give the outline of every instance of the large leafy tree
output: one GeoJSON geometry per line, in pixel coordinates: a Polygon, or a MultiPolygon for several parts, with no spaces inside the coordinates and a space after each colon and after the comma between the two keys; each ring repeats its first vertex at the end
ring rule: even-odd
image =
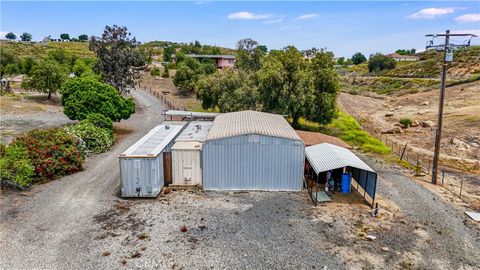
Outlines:
{"type": "Polygon", "coordinates": [[[70,40],[70,37],[68,33],[62,33],[60,36],[61,39],[64,40],[70,40]]]}
{"type": "Polygon", "coordinates": [[[24,34],[23,32],[21,36],[20,34],[20,39],[25,42],[28,42],[32,40],[32,35],[30,33],[24,32],[24,34]]]}
{"type": "Polygon", "coordinates": [[[68,72],[64,67],[55,61],[51,59],[42,60],[34,65],[30,72],[30,76],[22,83],[22,87],[26,89],[31,89],[36,90],[42,93],[48,93],[48,99],[51,99],[51,95],[57,92],[60,88],[62,84],[66,81],[68,72]]]}
{"type": "Polygon", "coordinates": [[[179,54],[180,61],[177,65],[176,73],[173,80],[174,85],[180,89],[180,92],[184,95],[194,91],[197,82],[200,76],[207,74],[207,75],[212,74],[216,72],[216,67],[212,61],[207,60],[201,63],[196,59],[179,54]]]}
{"type": "Polygon", "coordinates": [[[282,114],[287,114],[292,117],[292,125],[299,128],[299,119],[310,111],[311,103],[314,98],[313,84],[310,78],[304,58],[302,53],[298,51],[295,47],[289,46],[283,50],[271,51],[269,55],[265,57],[262,67],[257,73],[259,86],[260,98],[262,105],[262,110],[282,114]]]}
{"type": "Polygon", "coordinates": [[[366,57],[362,54],[362,53],[358,52],[354,54],[351,59],[354,65],[357,65],[363,63],[367,61],[366,57]]]}
{"type": "Polygon", "coordinates": [[[253,78],[254,74],[241,70],[228,69],[222,72],[217,72],[209,76],[202,76],[198,81],[196,85],[197,94],[198,98],[202,100],[202,107],[205,109],[218,109],[222,112],[227,112],[250,109],[251,110],[256,110],[258,106],[258,90],[253,78]]]}
{"type": "Polygon", "coordinates": [[[12,32],[10,32],[6,34],[5,37],[10,40],[14,40],[18,37],[12,32]]]}
{"type": "Polygon", "coordinates": [[[314,103],[312,109],[313,109],[306,117],[313,120],[321,124],[328,124],[336,114],[336,99],[339,91],[338,76],[334,68],[335,61],[331,52],[319,51],[315,55],[311,60],[309,66],[309,76],[312,80],[314,91],[314,103]]]}
{"type": "Polygon", "coordinates": [[[266,46],[259,45],[258,42],[252,39],[248,38],[249,39],[243,39],[237,42],[237,53],[235,62],[235,66],[239,69],[254,71],[254,72],[260,69],[261,65],[261,60],[266,54],[267,50],[266,46]]]}
{"type": "Polygon", "coordinates": [[[11,68],[7,67],[13,65],[18,65],[19,61],[18,57],[11,51],[9,50],[1,49],[0,52],[0,78],[3,78],[4,75],[9,73],[9,69],[11,68]]]}
{"type": "Polygon", "coordinates": [[[384,70],[391,69],[395,68],[396,64],[395,60],[380,53],[379,53],[372,55],[369,60],[368,65],[369,72],[378,72],[384,70]]]}
{"type": "Polygon", "coordinates": [[[98,113],[118,122],[122,119],[128,119],[135,111],[135,103],[132,97],[126,98],[122,97],[115,88],[107,84],[102,83],[92,78],[87,77],[83,78],[79,78],[78,77],[69,80],[63,85],[61,91],[62,97],[61,101],[64,108],[64,112],[71,120],[83,120],[93,113],[98,113]]]}
{"type": "Polygon", "coordinates": [[[102,75],[104,81],[116,88],[121,92],[127,92],[128,87],[134,87],[134,79],[137,78],[138,73],[138,69],[145,65],[145,60],[142,54],[136,49],[137,43],[135,37],[131,38],[131,34],[126,27],[114,25],[112,26],[106,26],[101,38],[99,39],[92,37],[89,45],[90,49],[96,53],[98,60],[96,68],[102,75]]]}
{"type": "Polygon", "coordinates": [[[82,34],[78,36],[78,40],[84,42],[88,41],[88,35],[86,34],[82,34]]]}

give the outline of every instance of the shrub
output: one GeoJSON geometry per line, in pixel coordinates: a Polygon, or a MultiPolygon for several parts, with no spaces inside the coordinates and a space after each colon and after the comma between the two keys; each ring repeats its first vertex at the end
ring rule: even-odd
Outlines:
{"type": "Polygon", "coordinates": [[[399,121],[400,124],[406,127],[410,127],[412,124],[412,120],[408,118],[401,118],[399,121]]]}
{"type": "Polygon", "coordinates": [[[160,68],[156,67],[154,67],[151,71],[151,73],[150,71],[151,76],[159,76],[161,73],[160,68]]]}
{"type": "Polygon", "coordinates": [[[95,126],[94,124],[88,121],[83,121],[76,125],[70,126],[66,128],[67,132],[76,136],[81,140],[81,144],[83,149],[86,153],[102,153],[110,149],[114,142],[113,133],[106,129],[95,126]]]}
{"type": "Polygon", "coordinates": [[[111,119],[101,114],[97,113],[90,113],[92,114],[88,114],[85,121],[92,123],[93,125],[97,127],[106,129],[110,131],[114,130],[113,129],[113,124],[111,119]]]}
{"type": "Polygon", "coordinates": [[[164,70],[162,74],[162,78],[168,78],[170,77],[169,73],[169,69],[168,65],[164,67],[164,70]]]}
{"type": "Polygon", "coordinates": [[[32,178],[34,174],[34,167],[29,159],[27,149],[22,146],[13,144],[4,148],[4,152],[0,160],[0,178],[2,182],[2,185],[11,185],[21,188],[28,186],[32,182],[32,178]]]}
{"type": "Polygon", "coordinates": [[[64,113],[72,120],[85,120],[90,113],[99,113],[109,118],[113,121],[119,121],[122,119],[128,119],[135,111],[135,103],[133,98],[125,98],[121,96],[115,88],[109,85],[87,77],[88,78],[72,78],[62,85],[61,94],[62,92],[62,104],[64,107],[64,113]]]}
{"type": "Polygon", "coordinates": [[[63,129],[57,128],[52,129],[38,130],[39,129],[32,130],[15,139],[12,145],[22,146],[27,149],[29,159],[34,167],[35,178],[32,180],[35,182],[45,181],[57,178],[61,176],[71,174],[82,170],[85,157],[79,146],[79,140],[67,132],[63,129]]]}

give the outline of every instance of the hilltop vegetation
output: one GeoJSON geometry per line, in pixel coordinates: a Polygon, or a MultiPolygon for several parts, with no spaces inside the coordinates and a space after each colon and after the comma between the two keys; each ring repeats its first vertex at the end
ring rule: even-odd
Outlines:
{"type": "MultiPolygon", "coordinates": [[[[374,92],[378,94],[399,95],[415,93],[438,88],[440,84],[439,80],[443,56],[443,52],[429,51],[417,54],[421,60],[409,62],[397,62],[394,68],[384,70],[376,72],[369,72],[367,63],[338,68],[338,71],[341,75],[341,81],[344,91],[355,94],[363,92],[374,92]]],[[[454,60],[449,66],[447,80],[447,85],[453,85],[478,80],[480,79],[480,46],[473,46],[468,48],[458,50],[454,52],[454,60]]]]}
{"type": "Polygon", "coordinates": [[[6,41],[2,40],[0,43],[2,50],[7,50],[12,52],[19,57],[26,58],[30,57],[36,59],[45,58],[49,53],[49,52],[61,49],[65,50],[68,53],[75,55],[79,57],[94,57],[94,53],[88,49],[88,44],[83,42],[53,42],[53,41],[46,43],[34,43],[26,42],[6,41]]]}

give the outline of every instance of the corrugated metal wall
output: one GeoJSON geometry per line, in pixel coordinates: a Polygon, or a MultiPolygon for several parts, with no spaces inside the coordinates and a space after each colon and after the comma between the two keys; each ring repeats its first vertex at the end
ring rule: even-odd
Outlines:
{"type": "Polygon", "coordinates": [[[201,150],[172,149],[172,161],[173,185],[202,185],[201,155],[201,150]]]}
{"type": "Polygon", "coordinates": [[[281,190],[298,191],[302,189],[305,154],[305,149],[303,143],[299,141],[282,138],[258,135],[243,135],[233,137],[215,140],[209,140],[205,142],[203,150],[203,185],[205,190],[281,190]]]}
{"type": "Polygon", "coordinates": [[[164,185],[163,158],[163,151],[155,158],[120,158],[120,168],[122,183],[121,192],[123,197],[156,197],[164,185]]]}

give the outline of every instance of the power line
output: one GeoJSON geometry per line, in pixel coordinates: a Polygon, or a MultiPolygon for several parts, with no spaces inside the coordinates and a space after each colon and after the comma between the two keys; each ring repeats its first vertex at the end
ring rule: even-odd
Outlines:
{"type": "Polygon", "coordinates": [[[427,50],[432,49],[439,51],[444,51],[444,55],[442,69],[441,79],[440,98],[438,114],[438,122],[436,132],[435,141],[434,156],[432,170],[432,183],[437,185],[438,167],[440,148],[440,144],[442,128],[443,116],[443,111],[445,95],[446,77],[448,67],[448,63],[453,62],[453,51],[456,49],[462,48],[470,46],[470,41],[472,37],[477,37],[473,34],[463,33],[450,33],[450,30],[446,30],[446,34],[429,34],[425,37],[432,37],[431,41],[428,42],[426,48],[427,50]],[[450,43],[450,37],[464,37],[469,36],[470,38],[466,44],[457,45],[450,43]],[[438,37],[445,37],[445,41],[444,44],[434,45],[433,40],[438,37]]]}

